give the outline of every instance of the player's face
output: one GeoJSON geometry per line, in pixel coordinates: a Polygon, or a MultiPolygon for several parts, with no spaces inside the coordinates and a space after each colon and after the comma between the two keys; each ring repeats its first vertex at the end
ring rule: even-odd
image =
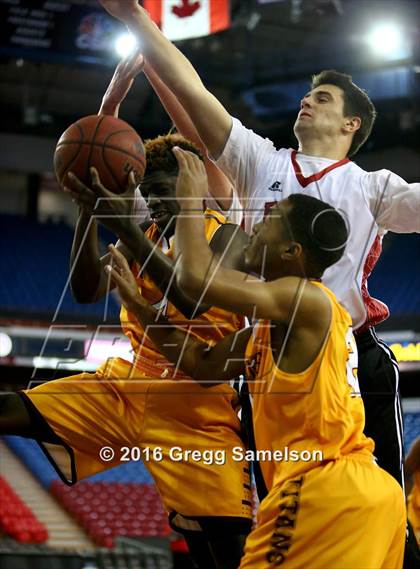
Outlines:
{"type": "Polygon", "coordinates": [[[325,84],[319,86],[306,94],[301,101],[301,109],[297,117],[294,127],[294,131],[299,142],[304,142],[306,136],[332,136],[340,134],[345,123],[343,90],[334,85],[325,84]]]}
{"type": "Polygon", "coordinates": [[[176,197],[176,185],[177,175],[169,175],[164,172],[154,172],[143,181],[140,187],[141,192],[146,202],[152,221],[157,225],[160,232],[165,231],[165,236],[170,236],[174,233],[175,227],[176,217],[180,210],[176,197]]]}
{"type": "Polygon", "coordinates": [[[268,279],[277,278],[283,275],[282,261],[280,255],[281,247],[288,241],[286,227],[288,213],[292,206],[286,198],[273,207],[263,221],[255,225],[249,242],[245,248],[245,264],[247,269],[268,279]]]}

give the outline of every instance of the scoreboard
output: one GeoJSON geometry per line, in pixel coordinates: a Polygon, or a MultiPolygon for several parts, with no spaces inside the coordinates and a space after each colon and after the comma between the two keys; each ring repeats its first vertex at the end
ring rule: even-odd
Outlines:
{"type": "Polygon", "coordinates": [[[88,63],[113,65],[116,58],[113,48],[113,41],[118,33],[125,31],[124,26],[105,12],[95,0],[0,0],[0,57],[11,57],[61,63],[88,63]]]}

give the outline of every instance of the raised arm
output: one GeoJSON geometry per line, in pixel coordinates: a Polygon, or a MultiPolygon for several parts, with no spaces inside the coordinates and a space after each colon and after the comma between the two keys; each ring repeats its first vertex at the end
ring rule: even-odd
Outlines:
{"type": "MultiPolygon", "coordinates": [[[[101,259],[98,244],[98,226],[97,221],[92,215],[92,210],[87,207],[85,202],[79,200],[79,194],[74,192],[80,185],[75,178],[71,182],[71,188],[63,188],[73,195],[73,199],[79,203],[79,214],[76,224],[70,259],[70,284],[73,296],[78,303],[90,303],[95,302],[104,296],[112,287],[103,270],[104,266],[110,262],[109,254],[101,259]]],[[[123,60],[117,65],[112,78],[103,98],[98,114],[118,116],[119,108],[130,88],[136,75],[140,72],[143,66],[143,59],[141,55],[136,54],[131,58],[123,60]]],[[[117,245],[126,257],[130,258],[130,252],[119,241],[117,245]]]]}
{"type": "Polygon", "coordinates": [[[216,306],[254,318],[268,319],[285,323],[289,322],[291,313],[298,302],[299,308],[296,318],[296,324],[316,321],[317,314],[329,314],[329,302],[326,297],[317,287],[305,286],[305,280],[298,277],[287,277],[267,282],[254,278],[243,272],[222,266],[223,256],[216,260],[207,244],[204,233],[204,221],[200,211],[201,197],[206,191],[206,178],[203,165],[193,154],[174,147],[179,166],[179,173],[177,183],[177,199],[181,206],[175,234],[176,256],[179,267],[177,274],[178,283],[189,293],[201,293],[201,299],[216,306]]]}
{"type": "Polygon", "coordinates": [[[83,207],[79,207],[79,215],[76,224],[70,258],[70,285],[73,296],[76,301],[80,303],[91,303],[103,296],[98,290],[104,288],[100,285],[107,280],[101,267],[99,248],[98,246],[97,223],[83,207]]]}
{"type": "Polygon", "coordinates": [[[205,386],[210,386],[228,381],[245,372],[245,349],[251,334],[251,327],[227,336],[213,347],[197,341],[186,332],[174,326],[143,299],[139,293],[136,282],[124,257],[119,253],[115,247],[109,246],[114,263],[113,267],[107,265],[106,270],[118,288],[121,298],[129,310],[138,320],[153,342],[162,354],[177,367],[189,376],[205,386]]]}
{"type": "Polygon", "coordinates": [[[232,125],[232,120],[230,115],[217,99],[205,88],[200,78],[186,57],[168,40],[164,36],[136,0],[98,0],[101,5],[113,16],[125,23],[130,31],[138,40],[145,58],[157,74],[177,98],[191,119],[203,143],[213,157],[217,158],[222,152],[228,138],[232,125]]]}
{"type": "MultiPolygon", "coordinates": [[[[123,247],[122,251],[126,257],[138,262],[151,278],[162,293],[188,318],[195,317],[208,310],[209,305],[203,302],[199,294],[188,294],[177,284],[175,276],[175,262],[161,251],[157,245],[148,239],[131,214],[135,182],[131,174],[132,185],[127,191],[117,197],[106,189],[101,183],[98,172],[91,168],[92,185],[90,189],[74,176],[69,174],[72,185],[72,193],[75,199],[94,219],[99,221],[119,237],[119,244],[123,247]]],[[[242,250],[246,235],[238,226],[221,226],[212,239],[210,246],[213,255],[223,255],[223,262],[229,266],[238,266],[242,258],[242,250]]],[[[98,280],[97,287],[101,283],[96,297],[103,292],[104,281],[106,276],[102,269],[109,261],[109,257],[105,256],[102,260],[97,259],[95,266],[95,274],[98,280]]],[[[79,271],[81,282],[83,286],[83,272],[79,271]]],[[[89,267],[90,257],[86,264],[86,271],[89,267]]]]}
{"type": "MultiPolygon", "coordinates": [[[[113,287],[103,269],[110,261],[110,254],[101,257],[98,244],[98,223],[92,208],[86,200],[81,200],[79,194],[74,190],[83,184],[69,172],[69,181],[72,187],[63,189],[71,194],[79,206],[79,215],[76,225],[70,258],[70,286],[74,299],[79,303],[94,303],[104,297],[113,287]]],[[[118,241],[117,246],[126,259],[131,260],[131,253],[124,244],[118,241]]],[[[129,186],[133,188],[135,184],[134,180],[130,177],[129,186]]],[[[91,201],[98,199],[89,191],[91,201]]]]}
{"type": "Polygon", "coordinates": [[[112,78],[103,97],[100,109],[98,115],[110,115],[118,118],[120,106],[130,90],[136,76],[140,73],[144,66],[144,60],[142,54],[137,51],[130,57],[121,60],[118,64],[115,70],[112,78]]]}
{"type": "Polygon", "coordinates": [[[420,183],[408,183],[402,178],[396,174],[387,170],[381,170],[376,172],[371,172],[367,174],[363,183],[369,202],[371,210],[378,225],[388,230],[398,233],[420,233],[420,183]]]}
{"type": "Polygon", "coordinates": [[[147,62],[144,67],[144,72],[166,111],[171,118],[177,129],[184,137],[193,142],[203,151],[205,168],[207,173],[210,194],[216,199],[222,209],[227,210],[231,207],[233,190],[232,184],[228,178],[223,173],[207,156],[207,150],[200,137],[195,126],[187,113],[180,103],[178,99],[159,77],[150,65],[147,62]]]}

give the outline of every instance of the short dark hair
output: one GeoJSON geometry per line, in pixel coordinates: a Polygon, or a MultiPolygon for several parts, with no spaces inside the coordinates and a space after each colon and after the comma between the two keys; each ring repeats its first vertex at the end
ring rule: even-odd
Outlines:
{"type": "Polygon", "coordinates": [[[174,146],[179,146],[180,148],[194,153],[203,160],[203,155],[200,149],[193,143],[188,140],[180,134],[175,133],[160,136],[145,141],[146,163],[145,177],[157,171],[163,171],[169,174],[177,175],[178,171],[178,163],[172,151],[174,146]]]}
{"type": "Polygon", "coordinates": [[[361,120],[361,125],[358,131],[355,132],[348,154],[353,155],[358,151],[370,135],[377,114],[375,108],[366,91],[357,86],[352,80],[352,76],[333,70],[325,70],[317,74],[312,76],[312,81],[311,88],[314,89],[322,85],[329,84],[337,86],[343,91],[344,105],[344,116],[358,116],[361,120]]]}
{"type": "Polygon", "coordinates": [[[314,275],[320,275],[330,266],[337,262],[343,256],[348,236],[348,230],[344,218],[333,206],[314,197],[302,194],[292,194],[287,198],[292,207],[287,216],[288,228],[292,239],[301,245],[304,250],[307,270],[314,275]]]}

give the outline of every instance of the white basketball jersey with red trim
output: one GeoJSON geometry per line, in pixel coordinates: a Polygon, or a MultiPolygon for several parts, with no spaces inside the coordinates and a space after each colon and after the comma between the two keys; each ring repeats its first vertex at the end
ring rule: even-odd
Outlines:
{"type": "Polygon", "coordinates": [[[378,213],[382,216],[380,190],[366,191],[366,179],[370,174],[348,159],[335,162],[324,159],[325,167],[314,175],[306,176],[302,173],[296,152],[290,149],[277,150],[269,140],[261,138],[234,119],[232,132],[225,148],[217,163],[233,182],[243,210],[243,225],[248,233],[256,222],[260,221],[267,209],[276,202],[286,198],[292,193],[302,193],[321,199],[338,209],[345,219],[349,230],[349,236],[344,255],[339,262],[325,271],[323,281],[335,294],[352,316],[354,328],[377,323],[389,316],[386,305],[370,296],[367,290],[366,281],[380,254],[382,236],[385,232],[378,223],[378,213]]]}

